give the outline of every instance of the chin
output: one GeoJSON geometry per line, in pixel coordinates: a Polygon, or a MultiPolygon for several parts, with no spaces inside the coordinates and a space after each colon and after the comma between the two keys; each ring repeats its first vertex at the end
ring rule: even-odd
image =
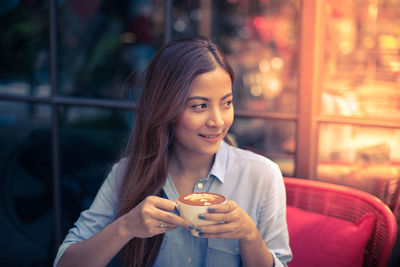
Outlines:
{"type": "Polygon", "coordinates": [[[207,147],[203,146],[202,149],[204,151],[203,154],[214,155],[218,150],[221,144],[221,140],[220,142],[218,142],[212,145],[210,145],[207,147]]]}

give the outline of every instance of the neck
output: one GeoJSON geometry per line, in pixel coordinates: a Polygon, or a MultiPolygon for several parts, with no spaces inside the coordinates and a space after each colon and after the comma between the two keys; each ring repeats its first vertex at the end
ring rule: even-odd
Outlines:
{"type": "Polygon", "coordinates": [[[207,175],[211,168],[214,160],[214,155],[210,156],[188,155],[187,154],[183,155],[178,153],[172,153],[170,157],[169,164],[169,171],[173,173],[177,173],[185,175],[195,174],[199,179],[207,175]]]}
{"type": "Polygon", "coordinates": [[[213,164],[215,155],[211,155],[203,156],[191,154],[184,153],[180,153],[173,151],[169,158],[169,165],[168,170],[171,177],[174,182],[176,188],[180,194],[191,192],[195,183],[200,179],[206,176],[209,172],[213,164]]]}

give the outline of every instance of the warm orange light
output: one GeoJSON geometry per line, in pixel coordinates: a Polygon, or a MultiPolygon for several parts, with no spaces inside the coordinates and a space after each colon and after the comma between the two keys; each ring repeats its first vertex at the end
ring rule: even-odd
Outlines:
{"type": "Polygon", "coordinates": [[[267,26],[265,20],[260,16],[258,16],[254,18],[253,21],[254,26],[259,29],[265,29],[267,26]]]}

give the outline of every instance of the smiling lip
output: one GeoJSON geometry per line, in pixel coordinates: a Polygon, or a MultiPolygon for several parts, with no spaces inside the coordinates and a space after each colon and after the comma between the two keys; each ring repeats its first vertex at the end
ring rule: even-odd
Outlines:
{"type": "Polygon", "coordinates": [[[221,135],[222,134],[199,134],[199,136],[203,138],[207,141],[212,142],[218,141],[221,135]]]}

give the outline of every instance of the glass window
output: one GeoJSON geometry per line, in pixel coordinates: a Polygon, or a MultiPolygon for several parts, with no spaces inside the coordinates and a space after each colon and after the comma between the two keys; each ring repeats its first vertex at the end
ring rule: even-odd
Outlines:
{"type": "Polygon", "coordinates": [[[260,119],[235,118],[235,121],[231,128],[230,132],[239,147],[252,151],[265,156],[276,162],[280,167],[284,176],[293,176],[295,163],[294,161],[295,143],[295,122],[290,122],[280,121],[260,119]]]}
{"type": "Polygon", "coordinates": [[[332,115],[382,117],[390,119],[400,119],[400,6],[400,0],[362,1],[345,1],[327,0],[326,5],[325,42],[323,81],[321,113],[332,115]]]}
{"type": "Polygon", "coordinates": [[[382,199],[388,205],[393,208],[399,192],[400,178],[400,129],[355,126],[323,123],[319,128],[319,141],[317,173],[317,179],[355,187],[375,195],[382,199]]]}
{"type": "Polygon", "coordinates": [[[0,93],[29,96],[50,96],[49,75],[49,38],[48,30],[49,26],[48,15],[48,9],[45,1],[1,1],[0,6],[0,23],[1,27],[0,40],[0,93]]]}
{"type": "Polygon", "coordinates": [[[77,219],[78,219],[80,212],[88,208],[92,202],[98,190],[112,166],[119,158],[125,146],[128,137],[128,133],[135,118],[131,112],[114,109],[109,109],[78,107],[67,107],[61,112],[60,141],[61,188],[64,235],[77,219]]]}
{"type": "Polygon", "coordinates": [[[232,64],[236,74],[235,88],[236,92],[236,108],[246,110],[291,113],[297,113],[297,82],[298,25],[299,1],[286,0],[258,1],[232,1],[216,1],[213,24],[213,36],[216,36],[217,41],[229,55],[232,64]]]}
{"type": "Polygon", "coordinates": [[[125,98],[124,83],[129,74],[133,71],[131,79],[141,74],[146,64],[163,42],[164,22],[164,1],[159,0],[145,1],[130,1],[126,0],[120,1],[92,1],[66,0],[60,5],[59,20],[59,33],[60,92],[64,95],[118,99],[125,98]]]}
{"type": "Polygon", "coordinates": [[[0,159],[0,194],[1,198],[0,213],[1,222],[0,235],[2,240],[0,250],[0,261],[3,266],[26,265],[33,266],[50,265],[52,255],[50,250],[53,243],[53,204],[52,199],[53,195],[51,167],[51,136],[49,131],[50,125],[50,107],[46,105],[35,105],[23,103],[0,101],[0,159]]]}
{"type": "MultiPolygon", "coordinates": [[[[204,24],[211,25],[211,18],[206,15],[213,11],[211,5],[204,8],[204,3],[211,2],[208,0],[199,1],[195,1],[173,0],[172,23],[172,39],[186,36],[190,36],[199,35],[199,27],[204,24]]],[[[210,31],[206,35],[203,31],[203,35],[210,36],[210,31]]]]}

